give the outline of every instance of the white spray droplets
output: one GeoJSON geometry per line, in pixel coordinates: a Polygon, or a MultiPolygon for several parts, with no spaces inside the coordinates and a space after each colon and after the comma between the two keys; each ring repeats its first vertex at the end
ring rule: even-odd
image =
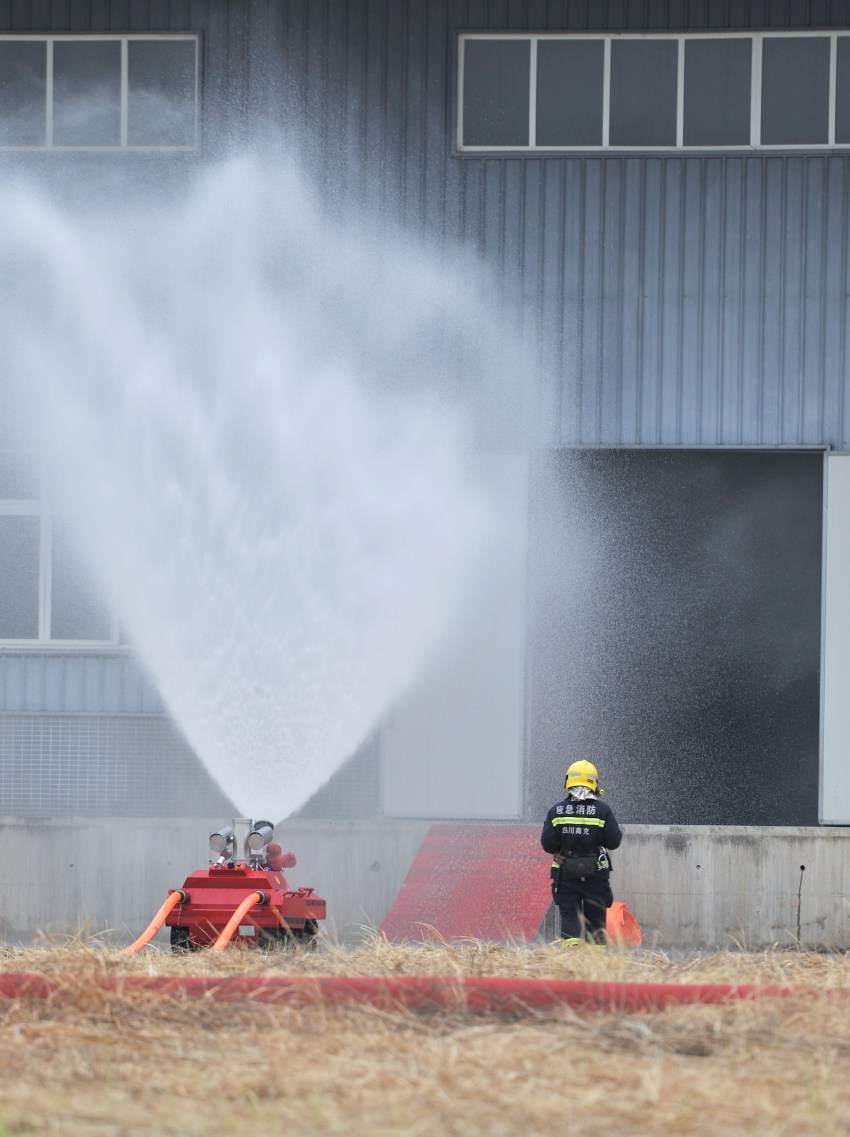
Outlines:
{"type": "Polygon", "coordinates": [[[7,279],[2,296],[5,363],[48,467],[57,509],[68,515],[82,550],[179,727],[236,806],[250,815],[282,816],[299,807],[368,736],[441,639],[461,604],[488,527],[488,509],[466,470],[460,416],[432,393],[463,385],[430,340],[435,326],[448,325],[447,340],[481,342],[487,308],[476,309],[472,287],[462,287],[420,249],[415,258],[383,234],[377,243],[324,215],[292,166],[242,159],[196,175],[186,192],[153,203],[142,197],[78,212],[18,186],[2,191],[2,255],[22,272],[23,286],[7,279]]]}

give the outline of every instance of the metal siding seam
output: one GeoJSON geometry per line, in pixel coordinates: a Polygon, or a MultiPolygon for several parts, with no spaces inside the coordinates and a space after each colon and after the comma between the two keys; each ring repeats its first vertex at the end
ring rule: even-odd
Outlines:
{"type": "MultiPolygon", "coordinates": [[[[396,121],[392,132],[395,148],[390,155],[390,131],[385,131],[384,150],[388,173],[388,190],[392,203],[394,215],[398,216],[402,193],[403,159],[406,124],[406,86],[403,69],[399,66],[406,52],[408,3],[388,5],[387,18],[388,33],[386,38],[385,67],[388,102],[392,102],[396,109],[396,121]],[[397,13],[397,24],[391,24],[389,15],[391,11],[397,13]]],[[[454,43],[449,41],[447,52],[450,65],[448,69],[452,79],[447,101],[449,116],[451,121],[454,107],[453,83],[454,43]]],[[[457,207],[457,183],[459,171],[455,163],[454,173],[455,193],[455,210],[457,207]]],[[[452,235],[456,237],[457,229],[456,224],[452,235]]]]}
{"type": "Polygon", "coordinates": [[[605,280],[606,274],[605,251],[606,196],[608,164],[604,159],[596,163],[599,181],[598,200],[599,205],[598,222],[598,249],[597,253],[598,271],[595,283],[596,291],[595,305],[596,311],[595,340],[595,368],[593,400],[592,431],[589,441],[596,446],[600,443],[601,427],[603,415],[604,371],[604,360],[605,280]]]}
{"type": "Polygon", "coordinates": [[[700,267],[698,300],[699,312],[696,399],[698,411],[697,441],[700,446],[710,444],[713,433],[705,391],[713,380],[705,378],[711,372],[710,355],[714,339],[710,330],[718,324],[723,300],[719,290],[719,260],[722,256],[723,239],[722,220],[722,191],[724,167],[722,158],[716,157],[703,161],[703,197],[700,221],[699,252],[700,267]],[[708,237],[710,218],[717,239],[710,243],[708,237]],[[710,321],[706,310],[710,306],[710,321]]]}
{"type": "Polygon", "coordinates": [[[688,164],[679,158],[666,158],[667,167],[674,171],[678,182],[679,190],[677,217],[678,222],[676,268],[676,322],[673,341],[673,356],[675,363],[672,379],[672,430],[665,424],[663,438],[680,445],[684,442],[684,413],[685,391],[683,376],[684,360],[684,343],[686,308],[685,298],[687,289],[685,247],[687,229],[686,220],[688,205],[688,164]]]}
{"type": "Polygon", "coordinates": [[[664,356],[663,344],[664,328],[664,276],[665,268],[667,195],[663,160],[659,158],[656,163],[658,174],[658,249],[657,253],[658,275],[655,314],[655,368],[651,378],[652,386],[652,420],[648,425],[647,442],[655,443],[659,441],[660,425],[662,418],[662,393],[663,385],[661,380],[664,356]]]}
{"type": "Polygon", "coordinates": [[[82,709],[88,712],[97,713],[103,711],[102,685],[102,659],[95,657],[87,657],[83,662],[85,685],[83,696],[84,705],[82,709]]]}
{"type": "Polygon", "coordinates": [[[819,257],[821,269],[820,282],[820,297],[818,327],[818,349],[819,367],[813,377],[818,386],[817,396],[818,406],[818,414],[812,441],[823,443],[825,434],[826,395],[828,366],[827,353],[827,322],[829,315],[829,250],[828,239],[829,217],[829,185],[830,159],[824,155],[822,162],[822,198],[819,257]]]}
{"type": "Polygon", "coordinates": [[[642,440],[642,410],[644,391],[644,320],[646,308],[646,284],[645,280],[646,268],[646,232],[645,217],[647,205],[646,172],[646,164],[638,159],[638,220],[637,231],[638,237],[637,258],[637,308],[635,365],[634,420],[634,438],[639,444],[642,440]]]}
{"type": "Polygon", "coordinates": [[[668,331],[670,306],[667,302],[668,288],[668,230],[670,206],[669,202],[668,165],[663,157],[659,160],[660,172],[661,208],[660,227],[660,274],[658,328],[658,368],[656,377],[655,408],[655,420],[652,441],[659,444],[663,442],[665,415],[665,384],[664,380],[667,357],[666,342],[668,331]]]}
{"type": "MultiPolygon", "coordinates": [[[[753,337],[754,362],[752,368],[754,382],[766,382],[769,354],[765,347],[768,341],[767,328],[768,310],[767,301],[768,235],[768,168],[763,160],[743,159],[743,167],[745,196],[743,202],[744,222],[748,215],[750,174],[758,170],[759,180],[759,194],[758,217],[759,224],[758,247],[759,262],[756,277],[758,284],[757,294],[758,314],[757,336],[753,337]]],[[[738,382],[742,389],[748,378],[745,365],[746,324],[740,329],[741,345],[740,368],[738,382]]],[[[761,445],[764,440],[764,423],[759,419],[755,429],[755,441],[761,445]]],[[[740,300],[741,319],[745,311],[746,291],[746,277],[742,274],[742,287],[740,300]]],[[[775,336],[770,335],[771,346],[775,343],[775,336]]]]}
{"type": "MultiPolygon", "coordinates": [[[[524,353],[527,359],[533,345],[528,340],[534,335],[539,318],[539,311],[534,311],[531,302],[539,297],[540,258],[539,254],[540,204],[540,182],[542,178],[542,159],[534,158],[523,163],[524,176],[521,200],[521,300],[522,306],[521,321],[521,331],[524,353]]],[[[540,406],[538,390],[533,389],[534,406],[530,408],[528,394],[525,390],[520,398],[520,442],[525,447],[539,445],[539,426],[537,420],[540,406]]],[[[534,371],[534,359],[529,360],[534,371]]]]}
{"type": "Polygon", "coordinates": [[[680,213],[680,288],[678,294],[680,305],[676,365],[678,380],[677,416],[675,439],[684,446],[699,439],[700,408],[698,377],[700,342],[700,312],[699,301],[701,294],[702,260],[700,253],[700,236],[705,220],[702,209],[706,202],[702,184],[703,158],[678,158],[682,170],[682,205],[680,213]],[[692,240],[697,244],[697,257],[690,256],[692,240]],[[700,224],[693,224],[695,218],[700,224]]]}
{"type": "MultiPolygon", "coordinates": [[[[764,266],[763,277],[765,319],[762,349],[761,390],[769,383],[777,408],[773,415],[776,421],[781,421],[783,293],[782,286],[784,267],[783,220],[784,202],[782,174],[783,170],[782,160],[769,158],[762,161],[765,175],[762,194],[764,266]],[[771,289],[770,270],[774,265],[775,279],[771,289]],[[769,373],[772,364],[773,372],[769,373]]],[[[759,445],[774,440],[781,434],[775,422],[766,422],[765,401],[763,397],[755,409],[759,445]]]]}
{"type": "Polygon", "coordinates": [[[562,445],[575,445],[577,440],[578,407],[581,395],[582,372],[581,347],[582,340],[583,222],[582,198],[583,192],[583,159],[565,158],[563,162],[564,180],[563,220],[564,236],[562,293],[564,300],[563,332],[566,366],[569,371],[569,386],[565,387],[562,377],[562,403],[560,436],[562,445]]]}
{"type": "Polygon", "coordinates": [[[842,168],[841,159],[829,155],[825,164],[825,200],[821,255],[824,268],[822,320],[822,377],[820,439],[825,444],[835,445],[837,438],[834,428],[837,424],[837,393],[842,373],[839,368],[841,346],[840,342],[841,314],[840,299],[841,293],[843,244],[841,222],[842,216],[839,204],[842,200],[840,175],[842,168]]]}
{"type": "Polygon", "coordinates": [[[812,378],[818,383],[817,400],[818,412],[814,433],[810,440],[823,442],[826,408],[827,363],[826,358],[826,320],[830,302],[830,292],[828,292],[828,251],[827,234],[830,221],[828,214],[828,201],[830,201],[830,161],[825,156],[822,160],[822,209],[820,209],[820,225],[818,254],[820,265],[818,288],[819,293],[816,353],[819,365],[812,378]]]}
{"type": "Polygon", "coordinates": [[[540,197],[540,221],[538,225],[538,255],[539,265],[537,335],[537,370],[540,406],[543,422],[536,432],[540,444],[548,447],[556,444],[556,427],[557,419],[556,406],[558,381],[553,373],[553,363],[557,356],[557,344],[560,334],[560,321],[557,317],[558,311],[558,288],[551,283],[552,274],[547,257],[547,235],[554,230],[557,234],[557,216],[553,222],[546,203],[551,199],[551,193],[547,193],[548,182],[553,170],[557,181],[558,160],[543,158],[541,162],[540,197]],[[554,344],[556,350],[553,358],[551,348],[554,344]]]}
{"type": "MultiPolygon", "coordinates": [[[[517,241],[516,262],[519,273],[519,288],[520,304],[524,305],[525,298],[524,293],[526,274],[526,198],[529,163],[525,158],[518,164],[517,213],[516,240],[517,241]]],[[[524,416],[526,400],[523,398],[519,413],[524,416]]],[[[511,406],[511,399],[509,395],[503,399],[505,405],[511,406]]],[[[522,435],[524,424],[524,419],[519,429],[522,435]]],[[[520,314],[521,321],[525,314],[522,310],[520,314]]],[[[520,327],[524,332],[524,324],[520,327]]]]}
{"type": "Polygon", "coordinates": [[[428,61],[427,39],[428,25],[427,10],[423,3],[419,3],[418,7],[422,13],[422,40],[422,50],[419,57],[419,143],[417,149],[419,160],[419,197],[418,206],[419,214],[418,221],[420,230],[426,230],[428,208],[427,203],[428,190],[427,169],[428,76],[428,61]]]}
{"type": "Polygon", "coordinates": [[[785,256],[782,279],[783,298],[782,311],[782,395],[779,434],[780,441],[796,433],[794,425],[798,416],[798,398],[800,365],[799,346],[801,307],[799,297],[795,297],[794,284],[798,286],[801,278],[804,222],[802,185],[797,186],[797,175],[802,172],[798,160],[786,159],[783,164],[784,199],[783,222],[783,247],[785,256]]]}
{"type": "Polygon", "coordinates": [[[24,704],[23,693],[24,689],[23,662],[21,655],[8,657],[7,671],[5,679],[5,710],[22,710],[24,704]]]}
{"type": "Polygon", "coordinates": [[[659,315],[661,308],[660,290],[661,278],[661,239],[662,193],[660,160],[655,157],[643,162],[645,194],[643,217],[644,269],[643,284],[642,356],[641,361],[640,445],[647,445],[652,441],[658,385],[659,355],[659,315]]]}
{"type": "Polygon", "coordinates": [[[590,176],[599,169],[598,159],[583,159],[582,228],[583,249],[581,306],[582,312],[582,336],[580,352],[582,374],[579,416],[577,424],[579,441],[582,445],[595,441],[586,425],[586,420],[593,415],[592,397],[597,394],[599,385],[598,362],[591,350],[591,345],[595,346],[599,336],[594,336],[594,318],[598,319],[599,309],[598,296],[593,296],[592,303],[589,299],[594,289],[590,278],[593,264],[599,264],[598,254],[595,258],[588,255],[591,201],[595,209],[600,203],[601,192],[589,193],[590,176]],[[593,366],[593,375],[589,374],[593,366]]]}
{"type": "Polygon", "coordinates": [[[561,315],[559,279],[559,255],[561,243],[558,206],[559,202],[559,170],[561,164],[559,158],[543,158],[542,163],[541,194],[540,257],[541,267],[538,291],[539,322],[538,339],[541,346],[541,358],[538,367],[539,381],[543,386],[541,394],[541,424],[539,430],[539,444],[548,447],[557,445],[557,425],[559,418],[557,407],[560,367],[556,366],[560,356],[559,346],[561,325],[561,315]],[[549,349],[551,344],[554,354],[549,349]]]}
{"type": "Polygon", "coordinates": [[[57,712],[65,710],[63,696],[64,692],[62,680],[65,660],[61,657],[44,657],[42,662],[43,680],[42,704],[36,709],[57,712]]]}
{"type": "Polygon", "coordinates": [[[319,19],[321,68],[322,82],[322,99],[320,111],[320,131],[322,139],[328,141],[333,137],[331,126],[332,122],[331,101],[331,78],[330,73],[331,63],[330,7],[329,0],[325,0],[321,6],[319,19]]]}
{"type": "Polygon", "coordinates": [[[121,702],[121,690],[120,657],[107,657],[102,660],[103,676],[103,708],[106,713],[114,715],[122,709],[121,702]]]}
{"type": "Polygon", "coordinates": [[[24,669],[25,682],[24,701],[26,711],[36,711],[44,706],[44,684],[43,661],[39,656],[29,656],[25,658],[24,669]]]}
{"type": "Polygon", "coordinates": [[[566,381],[565,318],[566,301],[565,292],[566,242],[566,161],[562,158],[557,162],[558,174],[558,263],[557,284],[558,338],[556,385],[556,402],[555,409],[557,427],[554,433],[553,444],[557,445],[562,439],[564,392],[564,385],[566,381]]]}
{"type": "Polygon", "coordinates": [[[586,378],[585,357],[586,316],[587,214],[587,174],[589,159],[580,158],[579,226],[578,324],[577,331],[577,344],[579,377],[576,387],[573,434],[574,439],[580,444],[583,439],[583,428],[586,378]]]}
{"type": "Polygon", "coordinates": [[[779,439],[782,440],[794,433],[792,425],[798,414],[797,393],[799,383],[799,324],[800,316],[799,299],[795,306],[793,284],[800,281],[803,221],[804,223],[802,185],[796,193],[796,201],[792,200],[792,193],[797,183],[797,174],[801,169],[798,160],[786,158],[783,162],[783,228],[782,232],[784,260],[781,282],[782,292],[781,320],[782,324],[782,379],[779,424],[779,439]],[[793,224],[789,230],[792,216],[793,224]]]}
{"type": "Polygon", "coordinates": [[[111,5],[108,0],[90,0],[89,7],[89,18],[87,30],[98,33],[108,31],[110,27],[110,20],[109,18],[111,5]]]}
{"type": "Polygon", "coordinates": [[[615,325],[616,335],[613,345],[613,366],[611,370],[611,380],[614,388],[611,421],[606,432],[607,437],[621,444],[623,439],[623,423],[622,419],[624,402],[623,393],[624,291],[625,261],[626,257],[624,215],[625,176],[626,172],[625,159],[621,156],[611,168],[617,171],[617,195],[611,215],[616,216],[615,229],[616,240],[612,245],[612,259],[613,279],[612,284],[613,306],[616,317],[615,325]]]}
{"type": "Polygon", "coordinates": [[[822,441],[825,386],[824,322],[826,294],[825,284],[827,263],[825,242],[826,214],[824,203],[827,186],[826,156],[821,156],[807,163],[808,179],[807,199],[811,199],[813,175],[815,180],[813,209],[809,208],[810,217],[813,211],[817,222],[814,231],[807,235],[807,275],[811,272],[813,297],[809,298],[810,288],[806,287],[806,303],[809,315],[805,331],[806,351],[803,358],[801,441],[822,441]]]}
{"type": "MultiPolygon", "coordinates": [[[[747,274],[749,261],[750,173],[751,158],[741,158],[741,209],[739,243],[735,251],[738,256],[738,295],[730,306],[731,317],[736,323],[736,339],[738,346],[736,353],[737,372],[724,383],[724,396],[720,429],[720,439],[733,438],[740,421],[734,410],[741,400],[743,387],[747,373],[747,355],[748,337],[753,338],[752,326],[743,317],[745,299],[747,295],[747,274]]],[[[765,329],[764,284],[756,296],[758,320],[755,326],[755,334],[759,342],[763,342],[765,329]]]]}
{"type": "Polygon", "coordinates": [[[711,402],[712,432],[714,444],[719,444],[722,438],[722,420],[723,390],[727,353],[727,252],[729,237],[729,215],[728,206],[730,167],[739,171],[739,182],[743,185],[743,162],[738,159],[734,168],[730,159],[724,156],[721,160],[721,172],[718,192],[719,202],[719,218],[718,311],[716,337],[716,373],[711,379],[711,402]]]}
{"type": "Polygon", "coordinates": [[[137,669],[134,665],[134,661],[128,656],[123,656],[118,659],[120,697],[117,709],[122,713],[134,712],[139,713],[141,709],[140,688],[140,677],[137,669]]]}

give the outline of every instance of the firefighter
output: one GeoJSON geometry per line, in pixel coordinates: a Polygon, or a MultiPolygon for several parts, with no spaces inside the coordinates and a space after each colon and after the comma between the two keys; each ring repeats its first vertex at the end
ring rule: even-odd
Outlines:
{"type": "Polygon", "coordinates": [[[614,901],[610,883],[611,861],[609,850],[619,848],[622,833],[612,810],[602,799],[597,769],[590,761],[581,760],[570,764],[565,779],[566,797],[550,809],[544,823],[541,839],[542,849],[553,855],[552,874],[553,898],[559,909],[561,942],[566,946],[580,943],[583,931],[592,942],[605,945],[607,910],[614,901]]]}

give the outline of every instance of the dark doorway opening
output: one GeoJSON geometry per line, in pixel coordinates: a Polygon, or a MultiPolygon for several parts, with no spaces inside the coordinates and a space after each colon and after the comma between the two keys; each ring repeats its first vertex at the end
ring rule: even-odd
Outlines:
{"type": "Polygon", "coordinates": [[[579,757],[596,761],[609,799],[622,821],[662,824],[817,825],[818,809],[822,490],[822,454],[678,451],[557,451],[538,455],[532,468],[529,574],[528,702],[526,803],[529,819],[538,819],[562,793],[565,766],[579,757]]]}

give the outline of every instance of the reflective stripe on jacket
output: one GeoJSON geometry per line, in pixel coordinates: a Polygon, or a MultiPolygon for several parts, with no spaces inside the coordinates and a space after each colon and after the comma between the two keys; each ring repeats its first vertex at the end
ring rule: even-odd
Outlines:
{"type": "Polygon", "coordinates": [[[622,831],[610,806],[601,799],[594,797],[578,800],[569,796],[548,811],[541,835],[541,845],[546,852],[551,854],[571,852],[581,855],[592,855],[602,848],[609,850],[618,848],[622,839],[622,831]]]}

